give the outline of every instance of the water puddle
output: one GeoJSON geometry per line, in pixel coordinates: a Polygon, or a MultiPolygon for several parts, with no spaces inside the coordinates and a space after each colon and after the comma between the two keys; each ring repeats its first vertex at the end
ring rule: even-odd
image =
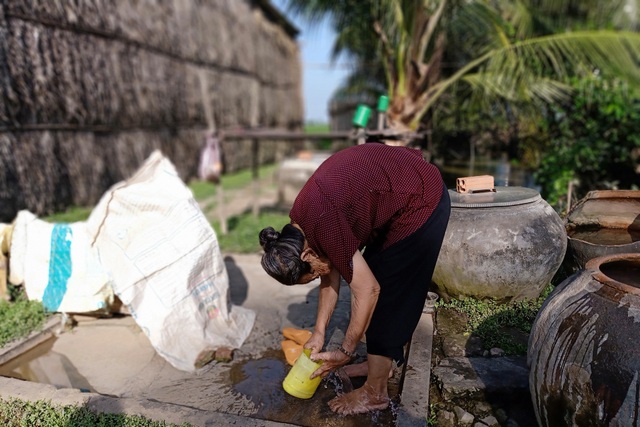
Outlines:
{"type": "Polygon", "coordinates": [[[30,350],[11,360],[0,367],[0,376],[53,385],[58,388],[74,388],[93,393],[93,389],[86,379],[77,370],[67,357],[51,350],[56,339],[52,337],[30,350]]]}
{"type": "MultiPolygon", "coordinates": [[[[394,401],[389,409],[382,411],[375,411],[369,414],[342,416],[334,414],[327,405],[328,401],[332,399],[342,392],[342,382],[336,375],[331,375],[323,380],[312,398],[308,399],[298,399],[286,393],[282,387],[282,382],[290,369],[281,352],[273,350],[266,353],[260,358],[232,365],[230,372],[231,387],[234,393],[239,393],[243,395],[255,405],[257,411],[253,416],[258,418],[304,426],[321,426],[325,427],[340,426],[354,427],[377,426],[394,426],[397,413],[397,405],[394,401]]],[[[355,378],[352,385],[357,388],[363,384],[364,378],[355,378]]]]}

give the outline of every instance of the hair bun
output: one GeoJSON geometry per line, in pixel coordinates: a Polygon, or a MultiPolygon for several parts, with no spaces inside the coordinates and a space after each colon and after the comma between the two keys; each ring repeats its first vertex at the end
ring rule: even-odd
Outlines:
{"type": "Polygon", "coordinates": [[[263,249],[268,250],[273,242],[277,241],[281,234],[272,227],[268,227],[261,230],[259,236],[259,240],[260,244],[263,249]]]}

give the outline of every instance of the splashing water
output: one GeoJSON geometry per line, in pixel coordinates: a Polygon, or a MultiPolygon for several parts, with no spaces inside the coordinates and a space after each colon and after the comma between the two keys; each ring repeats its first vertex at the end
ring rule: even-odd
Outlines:
{"type": "Polygon", "coordinates": [[[334,390],[337,396],[344,394],[344,389],[343,384],[341,379],[335,372],[331,372],[323,381],[324,389],[328,389],[330,385],[334,390]]]}
{"type": "Polygon", "coordinates": [[[395,421],[397,419],[400,407],[399,401],[396,399],[391,399],[390,402],[389,408],[391,412],[392,416],[392,417],[395,421]]]}

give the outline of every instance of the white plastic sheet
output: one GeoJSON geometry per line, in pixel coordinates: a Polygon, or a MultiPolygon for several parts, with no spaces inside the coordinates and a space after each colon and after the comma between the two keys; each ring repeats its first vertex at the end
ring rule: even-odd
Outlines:
{"type": "Polygon", "coordinates": [[[228,277],[215,232],[201,211],[191,192],[180,179],[173,165],[159,151],[155,151],[132,177],[115,185],[105,193],[87,221],[87,227],[102,264],[112,274],[114,290],[148,337],[156,351],[175,367],[187,371],[192,371],[207,362],[212,352],[221,347],[239,348],[251,331],[255,318],[254,311],[230,304],[228,296],[228,277]]]}

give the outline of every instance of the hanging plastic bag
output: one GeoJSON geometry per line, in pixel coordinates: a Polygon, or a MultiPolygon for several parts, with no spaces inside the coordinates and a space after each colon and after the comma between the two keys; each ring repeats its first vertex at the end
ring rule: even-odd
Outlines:
{"type": "Polygon", "coordinates": [[[214,183],[219,183],[222,170],[221,150],[219,138],[212,132],[208,132],[205,137],[205,143],[201,152],[199,168],[199,178],[202,180],[214,183]]]}

